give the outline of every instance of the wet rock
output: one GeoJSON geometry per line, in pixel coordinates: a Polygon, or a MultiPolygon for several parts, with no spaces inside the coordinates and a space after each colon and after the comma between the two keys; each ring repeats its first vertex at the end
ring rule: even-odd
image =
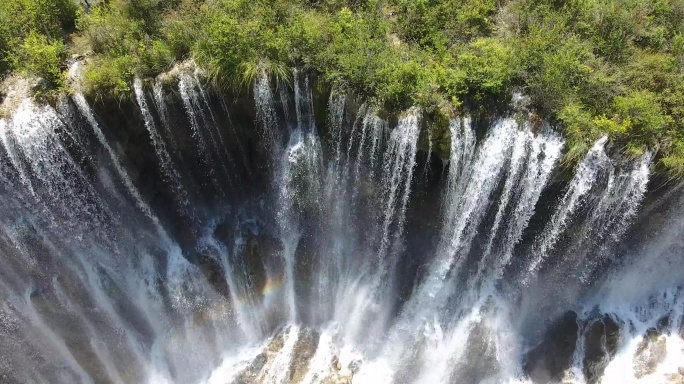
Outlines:
{"type": "Polygon", "coordinates": [[[668,374],[665,376],[666,380],[665,383],[668,384],[684,384],[684,367],[679,367],[677,373],[668,374]]]}
{"type": "Polygon", "coordinates": [[[269,356],[277,354],[283,347],[285,342],[286,329],[279,333],[275,336],[273,338],[270,342],[266,348],[266,352],[269,356]]]}
{"type": "Polygon", "coordinates": [[[333,356],[332,360],[331,361],[331,366],[334,370],[339,371],[341,370],[341,366],[342,367],[338,356],[333,356]]]}
{"type": "Polygon", "coordinates": [[[351,372],[353,376],[354,375],[358,373],[361,367],[361,361],[357,360],[354,360],[349,363],[348,368],[351,372]]]}
{"type": "Polygon", "coordinates": [[[217,259],[219,256],[214,254],[210,254],[201,254],[199,259],[198,266],[201,272],[206,278],[208,282],[212,285],[214,289],[226,298],[230,297],[230,290],[225,277],[225,272],[221,264],[217,259]]]}
{"type": "Polygon", "coordinates": [[[658,365],[664,361],[667,353],[666,346],[666,340],[665,336],[655,329],[649,329],[643,339],[640,343],[634,356],[633,361],[635,376],[638,378],[654,373],[658,365]]]}
{"type": "Polygon", "coordinates": [[[666,315],[661,318],[656,325],[655,330],[661,333],[666,329],[670,327],[671,323],[670,315],[666,315]]]}
{"type": "Polygon", "coordinates": [[[613,318],[608,315],[604,315],[601,317],[588,323],[584,333],[585,343],[585,353],[583,361],[584,368],[583,371],[588,384],[598,383],[606,367],[610,361],[615,355],[617,348],[620,335],[620,330],[619,325],[613,318]]]}
{"type": "Polygon", "coordinates": [[[240,372],[230,384],[253,384],[262,382],[265,369],[269,363],[274,359],[282,349],[284,345],[287,329],[284,329],[273,337],[261,353],[256,356],[245,369],[240,372]]]}
{"type": "Polygon", "coordinates": [[[2,95],[0,106],[0,117],[6,117],[11,115],[19,106],[23,101],[32,95],[32,89],[36,87],[38,83],[38,79],[32,78],[27,78],[23,76],[13,74],[4,78],[0,83],[0,95],[2,95]]]}
{"type": "MultiPolygon", "coordinates": [[[[455,117],[453,108],[448,105],[442,105],[434,111],[424,115],[421,123],[425,131],[430,131],[430,136],[432,144],[432,152],[445,161],[446,161],[450,158],[451,140],[451,136],[449,127],[451,120],[455,117]]],[[[427,142],[419,149],[427,150],[427,142]]]]}
{"type": "Polygon", "coordinates": [[[258,371],[262,369],[265,365],[268,360],[266,354],[264,353],[260,353],[254,360],[252,364],[251,365],[252,368],[258,371]]]}
{"type": "Polygon", "coordinates": [[[497,357],[497,350],[496,345],[492,340],[490,332],[486,325],[481,322],[472,325],[466,344],[463,358],[458,361],[450,382],[461,383],[472,383],[495,382],[500,380],[495,379],[499,373],[497,357]]]}
{"type": "MultiPolygon", "coordinates": [[[[282,353],[287,353],[290,360],[287,374],[284,378],[284,383],[291,384],[301,383],[312,368],[321,368],[310,366],[312,359],[317,352],[320,336],[319,331],[309,328],[303,328],[299,330],[293,350],[285,352],[283,349],[291,329],[287,326],[276,333],[264,347],[261,351],[229,384],[261,384],[270,383],[272,378],[272,369],[283,369],[272,364],[283,357],[282,353]]],[[[361,361],[353,360],[344,368],[337,354],[331,357],[328,367],[315,375],[315,382],[325,384],[352,384],[354,375],[359,371],[361,361]]]]}
{"type": "Polygon", "coordinates": [[[577,321],[578,317],[576,313],[572,311],[568,311],[549,328],[540,344],[531,350],[524,356],[523,369],[526,375],[535,383],[543,383],[556,382],[561,380],[565,371],[570,367],[571,362],[578,336],[579,326],[577,321]]]}
{"type": "Polygon", "coordinates": [[[290,366],[289,373],[289,381],[292,383],[298,383],[304,378],[309,368],[310,362],[316,352],[320,336],[319,332],[309,329],[302,329],[299,334],[297,341],[294,347],[293,356],[290,366]]]}
{"type": "Polygon", "coordinates": [[[331,372],[328,378],[324,379],[323,382],[325,384],[351,384],[354,373],[348,368],[343,369],[338,357],[334,356],[331,362],[331,372]]]}
{"type": "Polygon", "coordinates": [[[336,383],[339,384],[349,384],[352,382],[353,374],[347,369],[343,369],[337,374],[336,383]]]}
{"type": "Polygon", "coordinates": [[[361,362],[357,360],[351,361],[345,369],[336,354],[331,358],[330,365],[330,371],[321,381],[322,384],[350,384],[353,382],[353,378],[360,368],[361,362]]]}
{"type": "Polygon", "coordinates": [[[258,354],[248,367],[239,374],[231,384],[248,384],[255,383],[259,374],[268,361],[267,353],[263,353],[258,354]]]}
{"type": "Polygon", "coordinates": [[[162,84],[168,86],[177,84],[179,78],[182,73],[193,73],[197,68],[195,63],[191,60],[187,60],[180,63],[175,64],[171,69],[166,72],[162,73],[157,76],[157,80],[162,84]]]}

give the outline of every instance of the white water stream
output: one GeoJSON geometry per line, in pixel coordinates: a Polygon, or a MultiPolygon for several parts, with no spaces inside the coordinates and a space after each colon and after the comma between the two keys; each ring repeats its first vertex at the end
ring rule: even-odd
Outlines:
{"type": "Polygon", "coordinates": [[[445,176],[434,184],[441,199],[420,205],[418,188],[436,174],[418,166],[418,151],[436,151],[431,133],[426,148],[419,148],[426,115],[416,108],[403,112],[393,127],[370,106],[355,107],[351,96],[334,90],[320,101],[308,76],[295,71],[293,85],[275,88],[264,73],[253,84],[255,121],[249,126],[236,128],[230,120],[234,108],[205,89],[195,73],[181,73],[177,87],[180,99],[174,102],[160,82],[148,89],[136,78],[133,89],[143,136],[162,183],[136,169],[137,160],[129,131],[117,132],[80,93],[63,99],[57,109],[25,99],[11,115],[0,120],[0,320],[0,374],[10,382],[93,383],[466,383],[519,383],[532,381],[524,367],[527,353],[539,343],[554,311],[573,310],[578,314],[579,330],[564,372],[566,382],[586,383],[599,365],[588,357],[597,347],[591,331],[608,316],[619,330],[599,343],[604,359],[599,372],[603,383],[660,383],[681,380],[684,365],[681,219],[684,208],[676,197],[663,213],[640,214],[651,172],[652,153],[632,161],[612,156],[607,138],[599,140],[564,182],[557,172],[564,148],[562,137],[547,126],[538,131],[511,118],[495,118],[485,134],[478,135],[469,117],[455,118],[450,125],[450,157],[445,176]],[[550,280],[566,285],[576,301],[547,313],[535,312],[552,307],[558,285],[542,300],[538,297],[550,280]],[[164,210],[159,185],[178,207],[164,210]],[[257,149],[241,141],[256,136],[257,149]],[[241,172],[250,161],[260,165],[241,172]],[[200,200],[206,194],[221,202],[200,200]],[[637,220],[644,230],[630,226],[637,220]]]}

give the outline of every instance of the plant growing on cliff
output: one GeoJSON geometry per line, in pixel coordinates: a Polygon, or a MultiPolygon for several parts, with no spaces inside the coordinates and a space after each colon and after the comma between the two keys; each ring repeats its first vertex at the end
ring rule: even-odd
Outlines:
{"type": "MultiPolygon", "coordinates": [[[[428,114],[452,115],[460,113],[483,114],[505,111],[513,91],[530,96],[532,111],[564,130],[568,145],[565,163],[574,164],[600,135],[607,135],[633,157],[646,148],[657,150],[658,168],[674,177],[684,173],[684,0],[573,0],[560,2],[553,0],[272,0],[112,0],[100,3],[78,18],[78,31],[71,48],[89,55],[84,81],[87,93],[94,98],[128,97],[134,76],[151,77],[167,70],[175,61],[194,59],[218,86],[248,87],[263,70],[285,83],[291,80],[290,68],[299,67],[342,89],[351,91],[393,114],[417,104],[428,114]]],[[[0,26],[0,49],[4,54],[0,70],[22,70],[48,79],[52,87],[59,88],[66,57],[64,46],[78,13],[70,0],[22,0],[0,4],[0,16],[8,22],[0,26]]]]}
{"type": "Polygon", "coordinates": [[[64,89],[64,73],[67,48],[65,40],[68,34],[73,31],[76,19],[79,13],[79,9],[75,3],[70,0],[18,0],[0,2],[0,65],[0,76],[11,70],[18,71],[25,75],[38,77],[42,79],[38,93],[64,89]]]}
{"type": "Polygon", "coordinates": [[[99,4],[78,20],[78,28],[93,54],[91,62],[86,69],[84,85],[87,92],[98,98],[114,97],[123,98],[130,94],[130,84],[134,76],[153,76],[168,69],[177,56],[183,54],[184,49],[178,41],[178,26],[171,21],[166,22],[165,14],[171,10],[180,8],[183,3],[173,0],[143,0],[137,1],[113,0],[99,4]]]}
{"type": "Polygon", "coordinates": [[[11,59],[13,68],[28,75],[38,76],[45,82],[43,89],[60,89],[64,87],[65,76],[63,72],[62,63],[64,59],[66,51],[66,45],[60,40],[51,40],[46,36],[35,31],[31,31],[21,44],[16,49],[15,53],[11,59]]]}

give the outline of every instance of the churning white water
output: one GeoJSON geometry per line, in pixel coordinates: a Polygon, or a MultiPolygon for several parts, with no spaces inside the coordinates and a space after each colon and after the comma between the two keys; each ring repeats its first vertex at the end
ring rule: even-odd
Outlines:
{"type": "Polygon", "coordinates": [[[674,185],[669,194],[647,191],[654,155],[646,151],[639,159],[623,159],[605,138],[598,140],[574,170],[562,172],[563,137],[551,127],[500,116],[487,123],[464,116],[454,117],[446,129],[448,143],[437,143],[430,114],[412,107],[390,123],[381,111],[335,89],[326,94],[312,78],[295,70],[292,84],[275,83],[263,73],[255,81],[246,105],[204,88],[198,73],[181,72],[174,86],[133,81],[132,126],[114,126],[126,118],[113,117],[80,94],[62,98],[55,108],[26,99],[7,117],[0,120],[0,309],[0,381],[24,383],[540,383],[675,383],[684,381],[684,316],[682,218],[684,206],[674,185]],[[443,170],[433,159],[446,144],[449,165],[443,170]]]}

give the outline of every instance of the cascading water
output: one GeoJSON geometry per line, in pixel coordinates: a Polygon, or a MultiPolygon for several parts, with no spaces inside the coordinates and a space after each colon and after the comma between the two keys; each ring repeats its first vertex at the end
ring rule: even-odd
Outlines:
{"type": "Polygon", "coordinates": [[[412,107],[391,124],[380,111],[335,88],[327,94],[314,78],[295,70],[292,84],[275,83],[262,71],[250,93],[225,98],[202,86],[201,74],[182,68],[174,81],[155,81],[149,89],[136,78],[127,118],[90,103],[80,94],[61,98],[55,108],[26,99],[17,104],[10,116],[0,119],[0,297],[0,381],[24,383],[439,383],[570,382],[574,383],[681,382],[684,378],[684,299],[680,269],[684,247],[680,240],[683,206],[676,192],[660,196],[647,188],[654,156],[646,151],[639,159],[625,159],[613,152],[606,137],[598,140],[570,176],[561,171],[564,141],[549,125],[532,126],[509,117],[493,119],[485,133],[467,116],[451,120],[448,169],[431,173],[439,136],[425,131],[431,116],[412,107]]]}
{"type": "Polygon", "coordinates": [[[555,212],[545,230],[538,241],[539,249],[535,251],[536,259],[530,264],[530,271],[536,269],[546,256],[548,251],[554,246],[559,236],[566,227],[568,221],[574,212],[581,203],[583,198],[588,194],[599,176],[600,172],[605,171],[608,166],[610,161],[604,151],[604,146],[608,137],[603,137],[595,143],[578,168],[568,190],[563,197],[559,205],[559,209],[555,212]]]}

